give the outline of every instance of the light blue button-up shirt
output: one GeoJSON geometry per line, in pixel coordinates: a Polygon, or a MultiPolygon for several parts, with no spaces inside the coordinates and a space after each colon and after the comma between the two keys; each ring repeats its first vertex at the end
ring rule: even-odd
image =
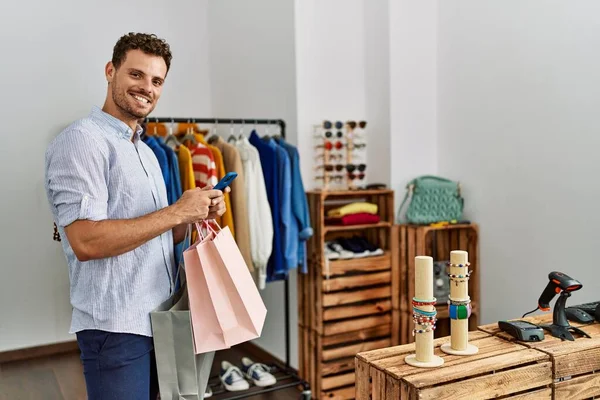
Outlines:
{"type": "Polygon", "coordinates": [[[46,152],[46,190],[51,209],[62,239],[62,244],[68,265],[71,288],[70,297],[73,310],[70,334],[86,329],[98,329],[108,331],[152,336],[150,317],[149,313],[169,297],[173,287],[173,231],[168,231],[133,250],[118,256],[84,262],[76,259],[63,228],[78,219],[98,221],[102,220],[131,219],[151,213],[168,206],[165,184],[160,167],[153,152],[140,138],[141,127],[134,133],[128,125],[94,106],[89,116],[73,123],[57,136],[49,145],[46,152]]]}

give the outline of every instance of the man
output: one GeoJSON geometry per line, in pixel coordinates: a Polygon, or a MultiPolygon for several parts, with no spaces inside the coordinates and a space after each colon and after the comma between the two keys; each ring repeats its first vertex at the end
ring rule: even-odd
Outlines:
{"type": "Polygon", "coordinates": [[[174,288],[173,245],[184,240],[187,224],[220,216],[226,211],[222,192],[211,188],[187,190],[175,204],[168,206],[166,189],[159,165],[152,151],[139,137],[142,130],[137,121],[146,117],[155,107],[160,97],[172,58],[169,44],[153,35],[131,33],[120,38],[114,48],[112,60],[104,67],[108,84],[106,100],[102,109],[94,107],[89,116],[75,122],[64,130],[49,146],[46,153],[46,190],[55,221],[63,240],[63,247],[69,267],[73,312],[70,332],[77,334],[89,399],[155,399],[157,395],[150,312],[170,296],[174,288]]]}

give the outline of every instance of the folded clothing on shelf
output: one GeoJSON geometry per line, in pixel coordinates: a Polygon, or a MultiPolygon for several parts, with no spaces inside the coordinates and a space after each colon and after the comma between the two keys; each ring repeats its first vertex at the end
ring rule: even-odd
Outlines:
{"type": "Polygon", "coordinates": [[[325,255],[328,260],[359,258],[372,256],[383,255],[384,251],[380,248],[370,243],[362,236],[356,235],[350,238],[339,238],[333,241],[325,242],[325,255]]]}
{"type": "Polygon", "coordinates": [[[342,217],[350,214],[354,214],[363,213],[376,215],[378,211],[378,207],[376,204],[365,202],[354,202],[338,208],[332,209],[327,212],[327,217],[342,217]]]}
{"type": "Polygon", "coordinates": [[[325,219],[325,223],[329,225],[350,225],[371,224],[375,224],[380,222],[380,218],[378,214],[364,213],[356,213],[352,214],[348,214],[340,217],[329,217],[325,219]]]}

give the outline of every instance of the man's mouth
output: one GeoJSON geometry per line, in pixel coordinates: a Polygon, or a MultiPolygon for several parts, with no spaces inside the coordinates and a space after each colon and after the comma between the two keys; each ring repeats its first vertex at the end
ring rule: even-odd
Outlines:
{"type": "Polygon", "coordinates": [[[140,103],[146,105],[144,104],[149,104],[151,103],[150,99],[147,98],[137,94],[131,94],[133,98],[134,98],[140,103]]]}

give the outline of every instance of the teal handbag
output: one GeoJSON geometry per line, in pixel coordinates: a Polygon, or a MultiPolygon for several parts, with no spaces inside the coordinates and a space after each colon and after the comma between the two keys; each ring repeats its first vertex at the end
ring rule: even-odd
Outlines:
{"type": "Polygon", "coordinates": [[[398,212],[398,220],[406,201],[410,198],[410,202],[406,214],[405,219],[408,223],[417,224],[429,224],[442,221],[460,220],[462,217],[464,201],[461,195],[460,183],[456,182],[440,177],[427,175],[416,178],[409,182],[407,186],[407,192],[398,212]]]}

